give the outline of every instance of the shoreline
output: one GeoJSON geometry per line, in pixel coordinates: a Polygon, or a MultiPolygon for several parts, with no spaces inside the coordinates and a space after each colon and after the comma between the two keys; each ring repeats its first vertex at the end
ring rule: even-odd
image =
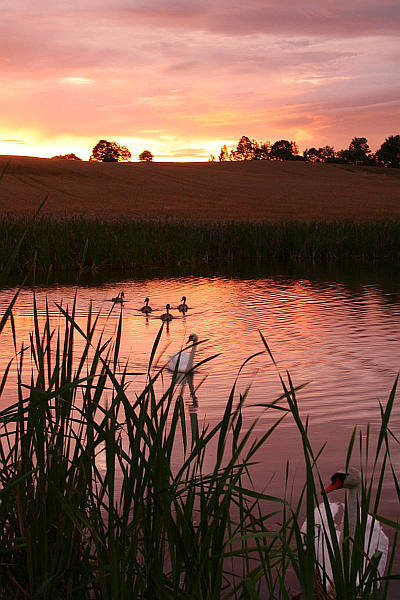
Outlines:
{"type": "Polygon", "coordinates": [[[360,223],[342,222],[305,222],[295,221],[275,223],[238,222],[224,223],[206,223],[146,221],[129,219],[116,221],[83,218],[59,219],[40,215],[35,219],[12,217],[0,218],[0,269],[4,269],[14,250],[21,242],[13,269],[14,273],[34,273],[99,272],[114,271],[136,273],[146,273],[155,269],[169,271],[178,270],[191,272],[220,269],[231,269],[240,263],[255,266],[296,263],[313,264],[348,264],[371,265],[400,262],[400,220],[388,222],[382,221],[360,223]]]}

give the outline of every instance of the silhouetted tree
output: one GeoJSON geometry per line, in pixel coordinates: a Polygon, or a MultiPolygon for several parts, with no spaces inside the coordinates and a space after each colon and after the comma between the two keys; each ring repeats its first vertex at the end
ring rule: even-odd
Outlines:
{"type": "Polygon", "coordinates": [[[343,163],[348,163],[353,162],[353,157],[351,153],[348,149],[340,149],[336,154],[336,162],[343,163]]]}
{"type": "Polygon", "coordinates": [[[312,147],[312,148],[304,150],[303,155],[306,161],[313,162],[320,162],[321,160],[320,152],[314,147],[312,147]]]}
{"type": "Polygon", "coordinates": [[[233,153],[233,159],[238,161],[247,160],[251,160],[254,158],[255,148],[257,144],[254,139],[252,142],[247,136],[242,136],[239,141],[236,149],[233,153]]]}
{"type": "Polygon", "coordinates": [[[376,156],[378,162],[388,167],[395,168],[400,168],[400,135],[396,135],[388,137],[385,141],[377,151],[376,156]]]}
{"type": "Polygon", "coordinates": [[[150,162],[154,159],[153,154],[148,150],[144,150],[139,156],[139,161],[150,162]]]}
{"type": "Polygon", "coordinates": [[[228,146],[224,145],[221,148],[220,155],[219,153],[218,159],[220,162],[229,160],[229,157],[227,147],[228,146]]]}
{"type": "Polygon", "coordinates": [[[210,156],[208,160],[208,162],[215,162],[215,160],[216,160],[214,155],[212,154],[210,154],[210,156]]]}
{"type": "Polygon", "coordinates": [[[350,154],[351,160],[354,162],[366,162],[368,158],[368,154],[371,152],[366,137],[354,137],[351,142],[348,149],[350,154]]]}
{"type": "Polygon", "coordinates": [[[261,143],[255,147],[254,152],[254,157],[252,157],[256,160],[268,160],[271,146],[269,141],[265,141],[267,142],[261,143]]]}
{"type": "Polygon", "coordinates": [[[325,146],[318,149],[318,150],[320,158],[323,162],[333,161],[335,158],[335,154],[334,147],[332,147],[328,145],[325,146]]]}
{"type": "Polygon", "coordinates": [[[269,155],[273,159],[288,160],[293,160],[294,156],[292,143],[286,140],[279,140],[272,145],[269,155]]]}
{"type": "Polygon", "coordinates": [[[83,160],[73,153],[68,153],[70,154],[58,155],[51,157],[54,159],[59,159],[72,160],[79,161],[83,160]]]}
{"type": "Polygon", "coordinates": [[[335,157],[334,148],[329,146],[325,146],[317,149],[314,147],[304,150],[303,155],[304,159],[308,161],[315,162],[325,162],[329,160],[334,160],[335,157]]]}
{"type": "Polygon", "coordinates": [[[125,147],[115,142],[116,141],[99,140],[99,142],[93,147],[92,154],[89,161],[104,162],[128,162],[131,157],[131,152],[125,147]]]}

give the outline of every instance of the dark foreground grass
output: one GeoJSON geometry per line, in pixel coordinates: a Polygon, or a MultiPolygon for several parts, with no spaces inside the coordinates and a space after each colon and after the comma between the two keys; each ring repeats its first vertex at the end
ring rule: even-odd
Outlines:
{"type": "Polygon", "coordinates": [[[215,224],[209,223],[138,221],[103,221],[79,218],[54,220],[46,217],[39,217],[34,221],[4,216],[0,221],[0,268],[4,267],[10,255],[25,232],[25,236],[19,248],[18,259],[13,265],[14,272],[26,272],[33,269],[37,272],[46,273],[50,270],[56,273],[76,271],[81,268],[83,252],[85,248],[84,268],[89,271],[116,270],[138,272],[145,272],[153,268],[196,269],[229,267],[240,262],[250,261],[254,264],[269,264],[273,262],[335,263],[355,262],[370,264],[380,261],[395,262],[400,261],[400,221],[367,223],[338,222],[226,223],[215,224]]]}
{"type": "MultiPolygon", "coordinates": [[[[10,599],[86,600],[163,599],[218,600],[222,598],[289,599],[292,593],[288,582],[294,577],[304,599],[326,598],[324,576],[318,583],[314,542],[314,506],[320,497],[319,454],[313,451],[307,438],[307,426],[300,417],[295,388],[289,378],[282,379],[282,396],[265,404],[265,410],[277,411],[274,426],[257,439],[255,433],[256,420],[245,432],[241,426],[246,397],[228,391],[224,417],[213,427],[200,427],[195,413],[188,418],[176,372],[169,383],[159,386],[164,370],[153,365],[162,330],[158,334],[149,362],[146,387],[133,399],[127,395],[128,374],[118,355],[123,327],[122,310],[115,338],[109,340],[97,328],[98,317],[90,310],[84,329],[75,322],[75,304],[68,309],[60,306],[58,325],[54,329],[48,313],[41,324],[34,304],[34,328],[28,345],[19,349],[14,336],[14,368],[18,369],[14,402],[0,413],[0,597],[10,599]],[[284,418],[294,418],[304,452],[306,484],[298,499],[272,498],[251,486],[251,468],[259,450],[284,418]],[[299,531],[305,512],[309,523],[304,534],[299,531]]],[[[374,449],[369,438],[360,453],[363,476],[363,506],[355,537],[347,536],[340,548],[336,540],[330,550],[334,567],[333,584],[340,599],[377,598],[377,555],[365,565],[361,540],[368,510],[378,515],[382,483],[386,469],[392,474],[400,502],[400,489],[389,453],[390,415],[394,400],[395,387],[386,406],[382,407],[380,436],[374,449]]],[[[393,545],[386,579],[381,586],[382,599],[388,596],[388,582],[396,576],[392,573],[393,545]]],[[[13,330],[12,303],[0,321],[0,334],[8,320],[13,330]]],[[[0,393],[6,387],[11,362],[0,376],[0,393]]],[[[353,461],[354,433],[348,451],[348,462],[353,461]]],[[[261,335],[262,350],[269,352],[267,343],[261,335]]],[[[286,487],[290,490],[290,474],[286,472],[286,487]]]]}

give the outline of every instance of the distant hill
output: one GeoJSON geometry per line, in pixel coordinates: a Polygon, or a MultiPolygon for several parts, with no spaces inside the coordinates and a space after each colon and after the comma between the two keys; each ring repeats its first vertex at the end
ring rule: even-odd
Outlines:
{"type": "Polygon", "coordinates": [[[0,156],[0,173],[9,158],[10,163],[0,183],[0,213],[19,215],[32,213],[44,198],[48,197],[43,213],[61,217],[85,216],[107,218],[124,218],[223,221],[246,220],[267,221],[298,220],[351,220],[360,221],[382,219],[387,220],[400,219],[400,169],[297,162],[277,162],[263,161],[207,163],[96,163],[14,156],[0,156]]]}

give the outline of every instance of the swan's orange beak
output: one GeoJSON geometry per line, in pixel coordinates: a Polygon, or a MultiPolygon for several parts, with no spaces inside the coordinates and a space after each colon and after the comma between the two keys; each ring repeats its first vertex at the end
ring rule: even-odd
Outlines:
{"type": "Polygon", "coordinates": [[[328,493],[334,490],[338,489],[342,487],[342,483],[340,479],[338,478],[334,480],[325,488],[325,492],[328,493]]]}

